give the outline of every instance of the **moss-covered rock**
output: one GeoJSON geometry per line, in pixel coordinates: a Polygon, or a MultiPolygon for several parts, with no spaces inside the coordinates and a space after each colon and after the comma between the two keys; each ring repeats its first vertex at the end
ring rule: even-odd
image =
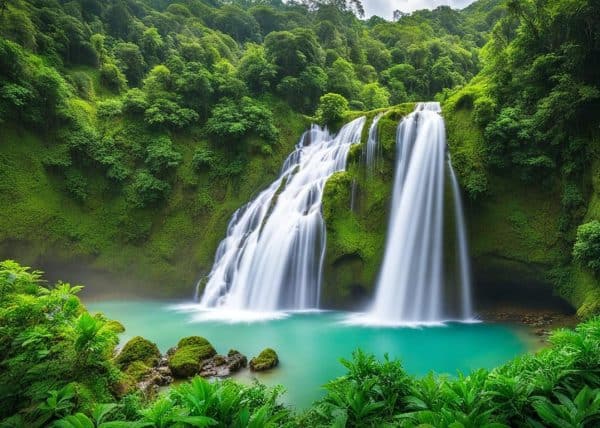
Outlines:
{"type": "Polygon", "coordinates": [[[141,380],[151,371],[151,367],[149,367],[141,361],[133,361],[127,368],[125,372],[135,381],[137,382],[141,380]]]}
{"type": "Polygon", "coordinates": [[[277,353],[271,348],[265,348],[258,356],[251,359],[249,365],[251,370],[256,371],[262,371],[270,369],[278,365],[279,361],[277,353]]]}
{"type": "Polygon", "coordinates": [[[201,362],[216,355],[216,352],[210,343],[205,345],[190,345],[179,348],[168,358],[168,365],[174,377],[179,378],[188,378],[193,376],[199,372],[201,362]]]}
{"type": "Polygon", "coordinates": [[[140,336],[136,336],[127,342],[121,351],[117,356],[116,361],[119,366],[123,369],[127,369],[133,362],[140,362],[148,367],[152,367],[157,365],[161,355],[157,345],[140,336]]]}
{"type": "Polygon", "coordinates": [[[203,346],[210,345],[210,342],[206,339],[202,337],[198,336],[188,336],[190,337],[185,337],[180,340],[177,345],[177,348],[182,348],[188,346],[203,346]]]}

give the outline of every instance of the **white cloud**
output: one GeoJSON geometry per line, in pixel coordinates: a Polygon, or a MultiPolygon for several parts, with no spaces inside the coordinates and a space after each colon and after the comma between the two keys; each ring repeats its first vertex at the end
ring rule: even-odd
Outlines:
{"type": "Polygon", "coordinates": [[[387,19],[391,19],[394,10],[400,10],[404,12],[411,12],[422,9],[433,9],[439,6],[444,5],[459,9],[467,6],[475,0],[363,0],[363,4],[366,17],[377,15],[387,19]]]}

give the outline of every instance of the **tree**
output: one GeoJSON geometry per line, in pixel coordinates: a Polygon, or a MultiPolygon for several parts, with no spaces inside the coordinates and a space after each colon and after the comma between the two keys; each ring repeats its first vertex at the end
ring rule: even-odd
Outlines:
{"type": "Polygon", "coordinates": [[[320,97],[319,104],[316,114],[317,120],[321,123],[330,125],[334,125],[338,123],[343,119],[344,115],[348,110],[348,101],[342,95],[334,93],[328,93],[320,97]]]}
{"type": "Polygon", "coordinates": [[[217,104],[212,110],[212,114],[206,124],[206,130],[211,134],[223,140],[229,140],[233,143],[253,134],[263,138],[270,142],[274,142],[278,134],[277,130],[273,124],[272,112],[264,105],[248,97],[243,97],[238,104],[229,99],[226,99],[217,104]]]}
{"type": "Polygon", "coordinates": [[[163,126],[176,129],[183,128],[198,120],[199,116],[195,111],[187,108],[184,108],[175,102],[167,99],[159,98],[152,102],[145,111],[144,115],[144,119],[147,124],[151,126],[158,127],[163,126]]]}
{"type": "Polygon", "coordinates": [[[113,35],[119,38],[126,38],[130,28],[130,25],[133,21],[129,10],[123,0],[113,0],[112,5],[108,8],[106,18],[112,35],[113,35]]]}
{"type": "Polygon", "coordinates": [[[145,72],[146,66],[145,62],[139,47],[135,44],[131,43],[119,43],[115,46],[114,53],[118,65],[125,75],[130,85],[134,86],[138,86],[142,81],[143,76],[145,72]]]}
{"type": "Polygon", "coordinates": [[[154,64],[158,63],[163,56],[164,43],[158,31],[155,27],[150,27],[143,31],[142,38],[140,45],[143,55],[147,62],[154,64]]]}
{"type": "Polygon", "coordinates": [[[253,93],[259,94],[268,90],[276,74],[275,66],[267,60],[266,53],[264,47],[254,44],[247,44],[245,51],[238,65],[237,72],[239,76],[253,93]]]}
{"type": "Polygon", "coordinates": [[[325,92],[327,84],[327,75],[321,67],[312,65],[308,66],[298,77],[286,76],[277,87],[279,93],[293,106],[303,111],[308,112],[314,111],[318,102],[320,96],[325,92]]]}
{"type": "Polygon", "coordinates": [[[342,95],[347,99],[353,99],[357,97],[360,89],[360,83],[357,78],[355,71],[351,63],[342,58],[338,58],[328,70],[328,83],[327,87],[328,91],[342,95]]]}
{"type": "Polygon", "coordinates": [[[254,17],[239,7],[234,5],[226,4],[217,10],[213,18],[213,20],[215,27],[223,32],[232,36],[237,42],[255,41],[259,41],[260,30],[258,22],[254,18],[254,17]]]}
{"type": "Polygon", "coordinates": [[[98,59],[98,65],[102,66],[107,61],[108,57],[108,51],[105,46],[105,42],[106,38],[103,34],[93,34],[90,39],[90,41],[92,48],[95,52],[98,59]]]}
{"type": "Polygon", "coordinates": [[[366,110],[371,110],[390,106],[389,105],[390,94],[385,88],[376,83],[371,83],[364,86],[361,90],[359,99],[364,103],[366,110]]]}
{"type": "Polygon", "coordinates": [[[280,78],[287,76],[297,76],[309,65],[320,65],[322,61],[322,55],[320,47],[313,32],[309,29],[299,28],[291,31],[285,31],[271,32],[265,39],[264,45],[269,61],[276,65],[280,78]]]}

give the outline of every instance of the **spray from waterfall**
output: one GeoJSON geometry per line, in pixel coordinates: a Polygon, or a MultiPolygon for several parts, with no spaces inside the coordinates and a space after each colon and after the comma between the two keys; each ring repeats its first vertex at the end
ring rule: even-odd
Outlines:
{"type": "Polygon", "coordinates": [[[459,187],[446,152],[446,139],[444,123],[439,103],[420,103],[415,110],[400,123],[397,133],[397,156],[392,205],[384,257],[377,283],[374,303],[365,321],[384,324],[423,323],[439,322],[450,319],[470,319],[472,314],[470,269],[466,236],[459,187]],[[450,173],[455,211],[458,247],[457,256],[459,266],[458,287],[449,287],[444,274],[444,197],[446,173],[450,173]],[[450,302],[459,302],[453,306],[450,302]]]}
{"type": "Polygon", "coordinates": [[[350,146],[360,141],[365,118],[361,117],[345,125],[335,137],[326,130],[315,125],[303,135],[295,150],[286,160],[279,177],[253,200],[234,214],[229,224],[226,237],[220,244],[200,302],[203,308],[222,308],[230,310],[268,311],[313,309],[318,307],[326,239],[326,232],[321,210],[322,195],[326,181],[334,173],[345,169],[347,156],[350,146]]]}

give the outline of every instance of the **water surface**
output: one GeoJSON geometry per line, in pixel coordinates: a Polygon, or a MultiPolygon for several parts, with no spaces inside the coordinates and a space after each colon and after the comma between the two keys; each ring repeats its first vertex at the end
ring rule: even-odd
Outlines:
{"type": "Polygon", "coordinates": [[[205,337],[224,355],[230,349],[236,349],[251,358],[267,347],[275,348],[280,358],[280,366],[270,372],[254,374],[247,371],[239,375],[241,379],[255,378],[268,385],[282,384],[286,389],[285,401],[297,407],[304,408],[323,394],[322,384],[345,373],[344,368],[339,362],[340,357],[349,358],[353,350],[360,348],[381,358],[387,353],[393,358],[400,358],[409,374],[422,376],[431,371],[453,375],[460,371],[465,373],[478,368],[492,368],[532,348],[526,333],[510,326],[497,324],[456,324],[418,328],[397,328],[369,327],[343,324],[348,314],[337,312],[295,313],[284,318],[260,321],[231,323],[213,320],[201,320],[198,313],[190,310],[191,306],[159,301],[105,301],[86,304],[90,310],[103,312],[110,318],[119,320],[127,330],[122,336],[122,344],[133,336],[141,335],[156,343],[163,353],[182,337],[196,334],[205,337]]]}

